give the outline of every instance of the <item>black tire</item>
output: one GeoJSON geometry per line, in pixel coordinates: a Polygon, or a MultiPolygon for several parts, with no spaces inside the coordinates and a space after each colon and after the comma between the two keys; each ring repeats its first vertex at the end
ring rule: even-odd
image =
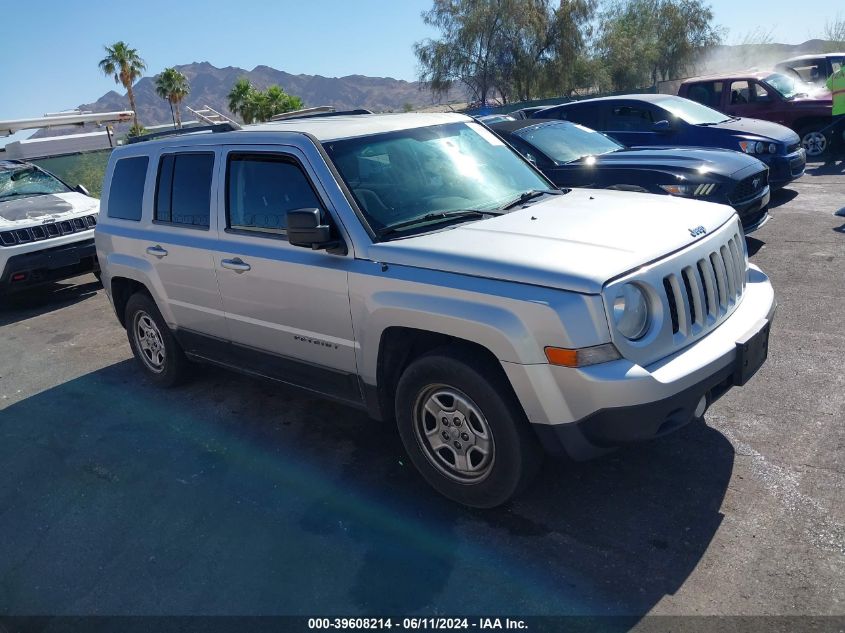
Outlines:
{"type": "Polygon", "coordinates": [[[539,469],[543,456],[539,443],[509,385],[497,368],[479,361],[470,350],[441,348],[418,358],[407,367],[400,378],[395,395],[396,417],[400,436],[412,462],[431,486],[446,497],[470,507],[490,508],[502,505],[529,484],[539,469]],[[444,394],[454,393],[483,417],[464,415],[458,410],[458,400],[452,400],[453,413],[447,413],[438,420],[432,412],[422,413],[426,403],[449,402],[444,394]],[[456,467],[449,467],[447,459],[450,453],[456,461],[458,454],[445,444],[456,444],[468,437],[463,430],[471,431],[470,446],[462,446],[467,465],[476,460],[477,473],[464,477],[456,467]],[[427,440],[429,428],[436,428],[430,436],[438,443],[443,433],[452,434],[439,451],[433,449],[431,441],[427,440]],[[481,442],[491,447],[492,458],[486,454],[479,458],[481,442]]]}
{"type": "Polygon", "coordinates": [[[802,146],[805,150],[807,159],[815,159],[825,155],[828,150],[830,140],[825,132],[820,131],[826,126],[822,123],[816,123],[802,128],[798,132],[802,146]]]}
{"type": "Polygon", "coordinates": [[[189,372],[189,362],[171,332],[152,298],[146,293],[140,292],[132,295],[128,300],[125,311],[125,324],[130,346],[136,359],[149,379],[159,386],[164,387],[175,386],[184,380],[189,372]],[[145,344],[141,339],[149,341],[145,344]],[[160,363],[155,362],[160,359],[160,363]]]}

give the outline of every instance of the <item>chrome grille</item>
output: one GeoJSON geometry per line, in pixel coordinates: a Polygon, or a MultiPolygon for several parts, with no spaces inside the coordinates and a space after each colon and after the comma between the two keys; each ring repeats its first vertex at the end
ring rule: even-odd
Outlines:
{"type": "Polygon", "coordinates": [[[22,229],[0,231],[0,247],[12,246],[44,240],[86,230],[93,229],[97,223],[97,215],[90,215],[67,221],[39,225],[22,229]]]}
{"type": "Polygon", "coordinates": [[[723,319],[739,302],[746,287],[746,254],[742,235],[737,231],[725,242],[705,256],[664,277],[663,286],[669,310],[673,335],[684,338],[711,328],[723,319]]]}

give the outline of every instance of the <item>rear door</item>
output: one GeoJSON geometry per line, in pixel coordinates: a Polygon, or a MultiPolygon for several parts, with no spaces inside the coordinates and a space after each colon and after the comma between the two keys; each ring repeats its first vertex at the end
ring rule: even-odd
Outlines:
{"type": "Polygon", "coordinates": [[[287,242],[286,211],[307,208],[320,208],[328,220],[332,213],[328,200],[303,152],[294,146],[239,146],[226,148],[222,160],[221,178],[224,183],[218,201],[220,243],[214,257],[225,313],[237,364],[262,374],[350,401],[361,400],[356,375],[355,347],[348,292],[348,271],[354,257],[294,246],[287,242]]]}
{"type": "Polygon", "coordinates": [[[160,282],[167,308],[175,320],[175,327],[185,333],[195,332],[222,339],[228,337],[212,254],[217,246],[216,214],[212,212],[212,192],[216,186],[215,166],[219,155],[219,149],[202,147],[191,148],[168,148],[150,157],[153,169],[152,210],[141,243],[141,255],[149,264],[160,282]]]}

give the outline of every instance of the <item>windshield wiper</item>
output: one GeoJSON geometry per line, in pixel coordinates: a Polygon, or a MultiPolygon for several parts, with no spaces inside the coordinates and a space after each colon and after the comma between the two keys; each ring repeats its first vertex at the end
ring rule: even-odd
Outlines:
{"type": "Polygon", "coordinates": [[[561,195],[568,192],[568,189],[557,189],[553,190],[549,189],[532,189],[522,193],[516,198],[506,203],[499,207],[500,210],[505,211],[509,210],[519,205],[546,194],[553,195],[561,195]]]}
{"type": "Polygon", "coordinates": [[[380,237],[397,232],[401,229],[431,222],[440,222],[475,217],[482,217],[486,215],[501,215],[503,211],[496,209],[488,210],[468,209],[463,210],[443,211],[430,212],[424,215],[384,227],[376,232],[377,236],[380,237]]]}

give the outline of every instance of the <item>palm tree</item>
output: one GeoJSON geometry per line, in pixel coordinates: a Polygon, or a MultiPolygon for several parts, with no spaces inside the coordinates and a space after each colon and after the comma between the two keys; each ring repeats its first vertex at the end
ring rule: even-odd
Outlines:
{"type": "Polygon", "coordinates": [[[118,41],[110,47],[105,45],[106,57],[99,62],[99,67],[105,75],[113,75],[116,83],[122,84],[127,91],[130,107],[133,111],[134,127],[140,129],[138,120],[134,94],[132,86],[147,68],[144,60],[140,58],[136,49],[131,48],[122,41],[118,41]]]}
{"type": "Polygon", "coordinates": [[[167,100],[170,106],[174,127],[181,128],[181,119],[180,104],[190,92],[190,87],[187,79],[184,74],[172,67],[166,69],[156,77],[155,84],[156,93],[163,99],[167,100]]]}
{"type": "Polygon", "coordinates": [[[241,77],[234,85],[228,95],[228,106],[230,111],[234,114],[240,114],[245,123],[251,123],[253,120],[247,120],[249,113],[248,103],[252,95],[256,92],[255,89],[246,77],[241,77]]]}

